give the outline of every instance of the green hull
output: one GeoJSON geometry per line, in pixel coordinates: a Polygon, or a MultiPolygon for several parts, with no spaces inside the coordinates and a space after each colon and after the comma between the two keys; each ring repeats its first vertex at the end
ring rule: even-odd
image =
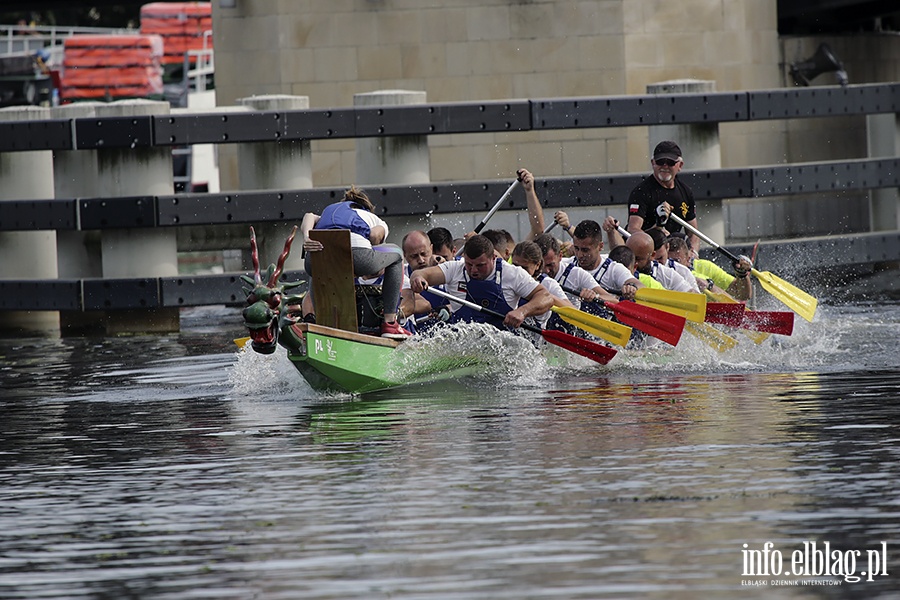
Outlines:
{"type": "Polygon", "coordinates": [[[463,376],[474,372],[479,362],[476,358],[460,356],[451,358],[444,357],[429,361],[417,360],[414,365],[403,361],[403,350],[398,348],[402,342],[369,336],[316,325],[297,324],[283,330],[280,343],[287,348],[289,358],[310,386],[315,390],[361,394],[416,383],[420,383],[463,376]]]}

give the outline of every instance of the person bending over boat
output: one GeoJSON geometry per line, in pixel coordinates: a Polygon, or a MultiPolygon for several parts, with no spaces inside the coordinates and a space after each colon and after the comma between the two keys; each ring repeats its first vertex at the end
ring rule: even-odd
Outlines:
{"type": "Polygon", "coordinates": [[[644,231],[638,231],[632,233],[624,245],[631,249],[635,257],[635,275],[639,277],[642,283],[648,287],[684,292],[692,292],[690,285],[673,269],[652,259],[655,251],[653,238],[644,231]]]}
{"type": "MultiPolygon", "coordinates": [[[[511,264],[521,267],[537,281],[546,288],[553,298],[553,306],[568,307],[575,308],[558,282],[543,271],[543,253],[539,245],[532,241],[523,241],[514,247],[511,257],[511,264]]],[[[552,310],[540,315],[533,317],[536,326],[543,328],[549,328],[566,331],[571,330],[552,310]]]]}
{"type": "Polygon", "coordinates": [[[701,293],[697,280],[690,269],[684,265],[675,261],[670,261],[668,254],[668,237],[664,230],[657,228],[653,228],[646,231],[654,241],[654,252],[652,256],[653,260],[659,263],[661,268],[665,267],[676,271],[688,285],[693,293],[701,293]]]}
{"type": "Polygon", "coordinates": [[[455,254],[458,248],[454,245],[454,239],[451,232],[447,229],[443,227],[436,227],[428,230],[427,235],[431,242],[433,254],[441,257],[447,261],[455,259],[455,254]]]}
{"type": "Polygon", "coordinates": [[[579,290],[579,296],[568,296],[576,308],[582,308],[582,301],[589,303],[598,298],[615,303],[619,299],[607,292],[593,278],[590,274],[575,263],[574,257],[562,257],[560,242],[550,234],[543,234],[535,238],[535,242],[542,251],[543,271],[564,287],[575,290],[579,290]]]}
{"type": "MultiPolygon", "coordinates": [[[[522,325],[526,318],[547,312],[553,304],[551,294],[522,268],[507,263],[494,256],[494,245],[484,235],[474,235],[467,240],[464,246],[462,261],[448,261],[435,266],[415,271],[410,280],[411,290],[420,294],[432,286],[443,285],[448,293],[504,315],[502,325],[512,329],[522,325]],[[522,298],[526,302],[520,305],[522,298]]],[[[456,309],[450,321],[487,322],[500,327],[500,323],[492,316],[462,305],[456,309]]]]}
{"type": "MultiPolygon", "coordinates": [[[[556,279],[568,287],[574,287],[562,282],[566,272],[565,269],[579,267],[588,273],[592,281],[601,288],[600,300],[616,302],[619,296],[633,300],[636,289],[643,286],[636,276],[608,257],[602,254],[603,244],[601,226],[595,221],[587,219],[582,221],[576,226],[571,228],[573,257],[561,260],[556,279]]],[[[558,222],[565,227],[568,223],[568,217],[562,210],[557,213],[558,222]]],[[[581,299],[590,300],[592,298],[585,298],[583,294],[581,299]]]]}
{"type": "Polygon", "coordinates": [[[691,253],[682,234],[676,233],[670,236],[668,243],[668,255],[670,261],[675,261],[691,269],[698,281],[706,283],[704,287],[715,293],[727,293],[736,300],[745,301],[752,297],[752,285],[748,275],[752,267],[750,260],[745,256],[739,256],[740,261],[735,266],[735,275],[733,276],[713,262],[705,259],[693,258],[691,253]]]}
{"type": "MultiPolygon", "coordinates": [[[[416,333],[421,333],[434,326],[439,322],[446,322],[449,318],[452,311],[446,300],[426,291],[419,294],[414,293],[410,287],[409,279],[415,271],[440,264],[444,261],[444,257],[433,253],[433,247],[430,237],[423,231],[415,230],[406,234],[402,241],[402,247],[404,258],[406,262],[404,282],[401,291],[401,313],[409,316],[405,327],[412,330],[416,333]]],[[[436,286],[443,290],[443,286],[436,286]]]]}
{"type": "MultiPolygon", "coordinates": [[[[309,238],[309,232],[313,229],[350,229],[352,262],[355,275],[363,277],[375,275],[384,269],[382,296],[384,312],[380,336],[395,339],[404,339],[411,334],[400,326],[397,320],[397,314],[403,275],[402,268],[402,255],[398,252],[378,252],[373,249],[373,244],[383,244],[389,232],[387,224],[373,213],[374,205],[362,190],[353,186],[345,193],[343,201],[326,206],[321,215],[307,213],[300,224],[303,237],[303,247],[306,252],[317,252],[323,249],[322,243],[309,238]]],[[[311,269],[311,262],[307,254],[305,269],[310,278],[315,276],[311,269]]]]}
{"type": "Polygon", "coordinates": [[[597,221],[589,220],[583,220],[574,228],[572,246],[574,253],[574,263],[588,272],[592,277],[603,289],[612,294],[621,296],[633,300],[636,289],[643,286],[636,276],[624,269],[620,268],[616,262],[609,259],[608,255],[603,255],[602,229],[597,221]]]}

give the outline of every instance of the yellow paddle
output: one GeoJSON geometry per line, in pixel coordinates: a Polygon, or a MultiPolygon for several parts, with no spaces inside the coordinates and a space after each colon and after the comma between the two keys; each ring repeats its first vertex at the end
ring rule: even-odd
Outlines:
{"type": "Polygon", "coordinates": [[[618,345],[625,346],[630,339],[632,328],[571,307],[564,307],[554,306],[550,308],[565,321],[596,336],[618,345]]]}
{"type": "MultiPolygon", "coordinates": [[[[812,322],[817,306],[817,299],[809,294],[769,272],[759,272],[755,268],[750,271],[761,284],[763,288],[796,313],[808,321],[812,322]]],[[[722,247],[674,213],[668,217],[677,223],[723,254],[735,263],[739,261],[738,257],[722,247]]]]}
{"type": "Polygon", "coordinates": [[[246,344],[250,342],[251,337],[240,337],[242,338],[237,338],[232,341],[240,348],[243,348],[246,344]]]}
{"type": "Polygon", "coordinates": [[[635,302],[684,317],[689,321],[700,323],[705,322],[706,308],[706,296],[690,292],[682,292],[644,287],[637,289],[635,296],[635,302]]]}
{"type": "Polygon", "coordinates": [[[720,352],[724,352],[736,346],[738,342],[736,339],[708,324],[703,322],[697,323],[689,321],[685,323],[685,330],[720,352]]]}
{"type": "Polygon", "coordinates": [[[812,322],[817,306],[817,299],[793,285],[769,272],[761,272],[751,268],[752,273],[766,290],[780,301],[806,320],[812,322]]]}

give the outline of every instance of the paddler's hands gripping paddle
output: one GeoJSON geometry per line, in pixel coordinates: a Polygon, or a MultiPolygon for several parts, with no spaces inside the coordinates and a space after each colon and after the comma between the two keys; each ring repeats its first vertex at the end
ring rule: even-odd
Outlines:
{"type": "MultiPolygon", "coordinates": [[[[545,330],[523,323],[520,327],[541,335],[547,342],[586,357],[601,364],[606,364],[617,354],[617,350],[558,331],[550,330],[545,330]]],[[[504,315],[464,299],[459,298],[438,289],[429,287],[429,292],[438,296],[492,316],[501,320],[505,319],[504,315]]]]}
{"type": "MultiPolygon", "coordinates": [[[[763,288],[784,304],[808,321],[812,322],[817,306],[817,299],[793,285],[769,272],[761,272],[752,267],[751,272],[759,281],[763,288]]],[[[685,221],[674,213],[668,217],[676,222],[727,257],[734,263],[740,262],[738,257],[719,245],[707,236],[685,221]]]]}
{"type": "Polygon", "coordinates": [[[591,334],[601,338],[611,343],[623,346],[627,344],[631,336],[632,328],[582,311],[570,306],[554,306],[550,309],[560,316],[562,320],[591,334]]]}
{"type": "MultiPolygon", "coordinates": [[[[474,233],[478,234],[485,226],[488,221],[518,187],[523,183],[517,178],[508,188],[493,207],[490,210],[475,228],[474,233]]],[[[457,250],[456,256],[458,257],[463,253],[463,247],[457,250]]]]}

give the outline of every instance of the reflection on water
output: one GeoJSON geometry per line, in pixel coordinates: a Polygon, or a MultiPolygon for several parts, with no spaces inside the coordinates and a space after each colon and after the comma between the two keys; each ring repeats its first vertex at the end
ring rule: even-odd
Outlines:
{"type": "MultiPolygon", "coordinates": [[[[7,598],[518,598],[727,597],[893,597],[900,532],[898,406],[900,371],[895,350],[900,328],[895,304],[865,309],[826,306],[816,323],[799,322],[795,336],[720,354],[697,342],[655,353],[622,353],[607,367],[579,359],[549,368],[536,353],[515,351],[517,340],[501,340],[496,362],[481,378],[404,388],[360,397],[319,395],[306,386],[283,355],[237,353],[230,340],[242,333],[214,323],[234,315],[200,311],[188,314],[182,335],[95,340],[0,341],[0,411],[0,597],[7,598]],[[890,574],[851,584],[841,576],[819,578],[841,585],[775,586],[773,580],[795,581],[809,578],[745,576],[742,551],[761,549],[767,541],[787,557],[806,542],[862,552],[860,562],[884,540],[890,574]],[[767,583],[764,588],[741,585],[748,580],[767,583]]],[[[442,353],[466,339],[443,340],[442,353]]]]}

